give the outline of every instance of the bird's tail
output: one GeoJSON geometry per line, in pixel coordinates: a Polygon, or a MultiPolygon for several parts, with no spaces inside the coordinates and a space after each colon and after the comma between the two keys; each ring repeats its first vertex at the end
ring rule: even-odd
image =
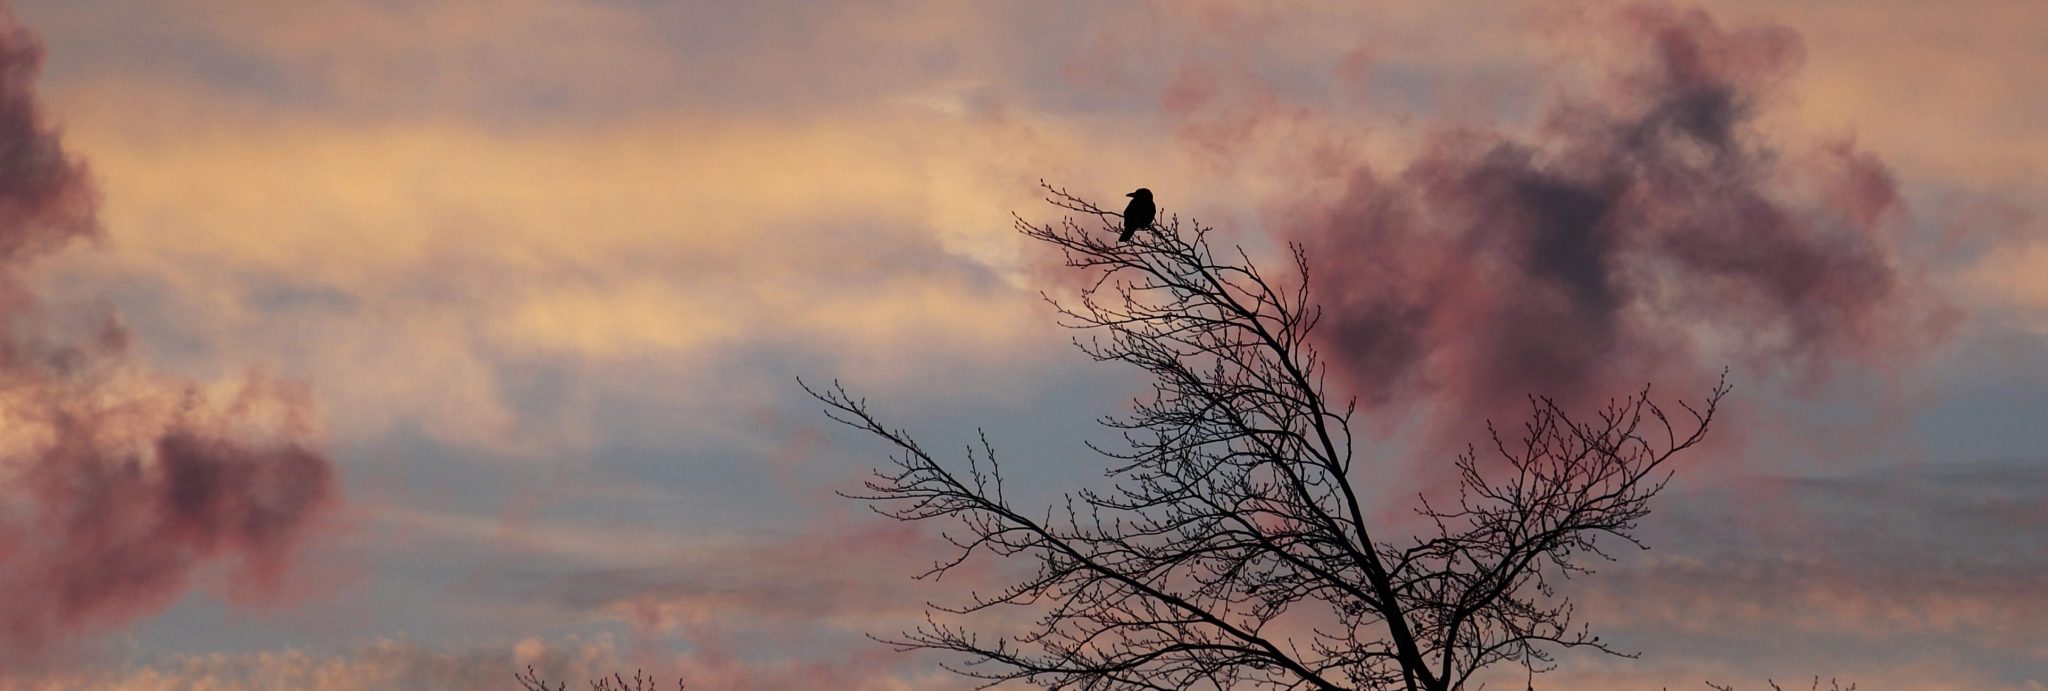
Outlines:
{"type": "Polygon", "coordinates": [[[1119,243],[1129,242],[1138,228],[1132,227],[1125,227],[1121,232],[1119,238],[1119,243]]]}

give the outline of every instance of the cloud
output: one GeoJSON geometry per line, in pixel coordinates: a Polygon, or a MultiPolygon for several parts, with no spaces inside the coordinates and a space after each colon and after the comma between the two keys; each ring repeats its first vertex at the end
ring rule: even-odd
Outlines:
{"type": "Polygon", "coordinates": [[[944,543],[917,526],[868,518],[844,527],[818,525],[804,535],[783,539],[768,537],[742,549],[696,554],[687,563],[650,570],[614,570],[567,576],[556,584],[565,604],[608,611],[650,631],[667,631],[708,622],[749,622],[806,628],[828,622],[855,633],[920,621],[922,600],[933,593],[911,578],[928,568],[934,556],[943,552],[944,543]]]}
{"type": "Polygon", "coordinates": [[[1871,469],[1829,478],[1754,477],[1671,496],[1645,530],[1650,552],[1604,568],[1590,580],[1567,586],[1595,627],[1649,659],[1704,658],[1698,669],[1750,667],[1782,675],[1844,673],[1877,684],[1904,684],[1867,664],[1872,659],[1892,660],[1906,667],[1971,669],[1986,675],[1984,688],[2016,688],[2024,678],[2017,672],[2048,664],[2048,650],[2031,633],[2048,613],[2048,598],[2034,585],[2048,564],[2048,508],[2039,499],[2048,488],[2048,465],[2035,458],[1871,469]]]}
{"type": "Polygon", "coordinates": [[[1412,160],[1391,173],[1360,164],[1335,198],[1304,199],[1282,213],[1284,234],[1310,247],[1312,279],[1326,309],[1321,341],[1337,375],[1369,411],[1401,414],[1422,407],[1436,448],[1463,444],[1485,419],[1512,425],[1535,393],[1581,408],[1656,380],[1688,396],[1725,363],[1735,365],[1740,380],[1781,377],[1806,390],[1847,371],[1867,372],[1913,359],[1943,338],[1951,318],[1896,240],[1908,218],[1892,174],[1880,160],[1847,141],[1822,141],[1791,148],[1774,143],[1755,123],[1804,56],[1798,35],[1778,26],[1724,28],[1704,12],[1635,5],[1582,26],[1606,26],[1621,49],[1600,90],[1586,95],[1560,88],[1534,130],[1524,135],[1471,127],[1438,131],[1412,160]]]}
{"type": "Polygon", "coordinates": [[[630,679],[636,666],[658,680],[657,688],[671,689],[679,676],[693,689],[755,691],[823,687],[856,691],[909,691],[958,688],[957,678],[939,672],[907,673],[884,664],[893,654],[877,645],[863,656],[780,665],[694,654],[643,657],[623,648],[612,635],[550,639],[531,638],[500,645],[446,648],[404,640],[385,639],[339,651],[296,650],[180,656],[121,669],[43,676],[4,685],[8,691],[247,691],[383,691],[393,689],[445,691],[501,691],[518,687],[512,674],[530,667],[544,680],[580,689],[589,680],[620,672],[630,679]]]}
{"type": "Polygon", "coordinates": [[[0,427],[0,589],[20,595],[0,604],[0,671],[34,659],[52,645],[85,631],[126,621],[164,608],[181,595],[205,563],[230,562],[229,597],[244,600],[273,596],[296,548],[335,498],[332,466],[308,445],[313,427],[304,390],[254,376],[210,391],[197,383],[150,372],[134,363],[132,334],[112,313],[65,313],[44,307],[23,276],[47,252],[101,236],[96,193],[85,166],[68,151],[41,112],[34,91],[43,51],[35,37],[8,17],[0,17],[0,427]]]}
{"type": "Polygon", "coordinates": [[[2016,242],[1999,252],[1987,253],[1960,275],[1961,288],[1989,308],[2008,315],[2021,326],[2048,336],[2048,278],[2038,268],[2048,264],[2048,241],[2016,242]]]}
{"type": "Polygon", "coordinates": [[[200,689],[212,691],[264,691],[283,688],[307,691],[369,691],[381,689],[432,689],[436,691],[498,691],[517,687],[511,675],[530,664],[543,678],[576,686],[589,679],[625,668],[621,655],[610,638],[601,637],[590,640],[527,640],[504,646],[450,651],[403,640],[381,640],[352,650],[323,652],[288,649],[278,651],[190,655],[122,669],[48,675],[17,681],[5,687],[11,691],[166,691],[200,689]]]}
{"type": "MultiPolygon", "coordinates": [[[[464,591],[524,619],[558,626],[625,630],[631,660],[648,660],[648,669],[680,670],[694,688],[773,689],[806,686],[883,689],[922,688],[937,677],[958,684],[935,667],[931,656],[904,655],[865,636],[893,634],[924,622],[926,600],[956,598],[969,589],[991,587],[984,565],[968,567],[940,582],[913,580],[945,553],[943,540],[922,527],[834,510],[795,532],[752,531],[721,540],[704,534],[638,533],[607,528],[566,532],[560,527],[535,529],[522,536],[533,548],[526,556],[475,575],[464,591]]],[[[474,543],[489,528],[435,519],[435,529],[456,543],[474,543]]]]}
{"type": "Polygon", "coordinates": [[[801,358],[878,388],[917,380],[916,389],[944,395],[1016,385],[1019,365],[1064,352],[1041,304],[1000,268],[1017,249],[1005,230],[1004,211],[1034,202],[1031,180],[984,152],[1016,134],[999,125],[892,102],[860,111],[760,122],[691,112],[506,134],[457,122],[351,123],[316,113],[278,111],[242,122],[233,108],[124,82],[80,89],[71,126],[105,181],[111,251],[66,259],[60,276],[70,282],[124,285],[117,302],[156,307],[136,328],[155,337],[150,355],[191,370],[256,359],[318,383],[326,419],[344,440],[375,439],[413,426],[434,439],[520,458],[574,456],[604,431],[590,408],[610,397],[660,398],[665,419],[710,402],[703,389],[795,391],[779,358],[801,358]],[[539,363],[568,371],[563,406],[531,415],[507,372],[539,363]],[[154,132],[168,121],[182,124],[176,138],[154,132]],[[712,377],[753,379],[729,387],[712,377]],[[937,366],[960,376],[925,377],[937,366]]]}
{"type": "Polygon", "coordinates": [[[2048,53],[2034,37],[2048,25],[2048,18],[2025,2],[1987,2],[1964,12],[1909,1],[1893,0],[1830,6],[1735,0],[1711,3],[1728,15],[1761,14],[1797,27],[1811,49],[1808,62],[1796,80],[1797,100],[1785,105],[1785,122],[1819,134],[1855,131],[1859,140],[1886,154],[1886,159],[1924,183],[1958,183],[2025,196],[2033,193],[2047,168],[2048,131],[2031,96],[2048,88],[2048,53]]]}

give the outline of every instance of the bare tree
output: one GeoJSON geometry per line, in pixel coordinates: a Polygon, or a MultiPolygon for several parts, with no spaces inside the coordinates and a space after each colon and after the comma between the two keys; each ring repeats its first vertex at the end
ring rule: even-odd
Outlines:
{"type": "MultiPolygon", "coordinates": [[[[635,676],[629,679],[618,673],[588,681],[590,691],[657,691],[657,680],[636,669],[635,676]]],[[[515,679],[521,686],[522,691],[567,691],[567,682],[550,682],[536,673],[529,665],[524,673],[514,672],[515,679]]],[[[678,678],[675,688],[679,691],[686,689],[684,682],[678,678]]]]}
{"type": "MultiPolygon", "coordinates": [[[[1495,433],[1486,460],[1470,449],[1456,460],[1459,494],[1448,504],[1419,502],[1422,534],[1397,538],[1374,530],[1361,495],[1367,472],[1354,466],[1353,405],[1326,397],[1324,364],[1310,338],[1320,312],[1309,295],[1304,249],[1290,246],[1295,275],[1288,284],[1261,271],[1242,249],[1211,246],[1212,229],[1174,217],[1122,245],[1111,222],[1085,227],[1067,216],[1056,226],[1015,220],[1020,233],[1063,250],[1067,264],[1093,279],[1072,303],[1049,297],[1066,325],[1086,333],[1074,343],[1096,360],[1134,365],[1152,376],[1152,390],[1129,414],[1101,420],[1123,436],[1122,448],[1089,445],[1108,461],[1109,488],[1074,490],[1057,509],[1019,505],[1006,496],[996,452],[984,436],[959,465],[944,462],[841,387],[806,387],[834,419],[886,441],[893,461],[855,494],[884,515],[907,521],[942,520],[958,552],[920,577],[939,578],[977,555],[1036,562],[1036,574],[954,606],[933,605],[925,625],[885,640],[905,650],[929,649],[965,654],[947,669],[996,685],[1012,679],[1059,689],[1460,689],[1480,670],[1505,662],[1535,674],[1552,668],[1556,650],[1582,647],[1621,655],[1577,620],[1571,602],[1551,589],[1554,579],[1586,571],[1589,558],[1605,558],[1603,536],[1633,545],[1632,532],[1670,476],[1669,459],[1700,441],[1727,386],[1717,385],[1700,406],[1671,417],[1642,391],[1579,420],[1548,398],[1532,398],[1532,414],[1517,437],[1495,433]],[[1017,608],[1036,615],[1028,630],[990,634],[962,624],[999,608],[1017,608]]],[[[1110,222],[1117,215],[1049,185],[1049,203],[1110,222]]]]}
{"type": "MultiPolygon", "coordinates": [[[[1838,680],[1830,679],[1828,691],[1856,691],[1857,686],[1852,683],[1845,687],[1838,680]]],[[[1706,682],[1707,686],[1715,691],[1735,691],[1735,687],[1731,685],[1723,685],[1710,682],[1706,682]]],[[[1820,679],[1816,676],[1812,681],[1809,691],[1820,691],[1820,679]]],[[[1772,691],[1786,691],[1773,680],[1767,680],[1767,684],[1771,687],[1772,691]]]]}

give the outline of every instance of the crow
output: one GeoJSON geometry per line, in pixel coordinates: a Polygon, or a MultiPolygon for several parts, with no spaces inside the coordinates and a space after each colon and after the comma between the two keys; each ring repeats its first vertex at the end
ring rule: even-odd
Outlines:
{"type": "Polygon", "coordinates": [[[1140,188],[1126,196],[1132,198],[1123,213],[1123,228],[1118,242],[1129,242],[1137,230],[1152,226],[1157,210],[1152,199],[1152,194],[1147,188],[1140,188]]]}

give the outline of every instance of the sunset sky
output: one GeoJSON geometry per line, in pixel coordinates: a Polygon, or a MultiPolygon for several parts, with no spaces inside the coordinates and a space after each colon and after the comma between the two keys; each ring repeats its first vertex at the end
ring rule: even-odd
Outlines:
{"type": "Polygon", "coordinates": [[[1359,401],[1360,454],[1374,514],[1399,520],[1491,419],[1511,427],[1530,393],[1587,406],[1653,384],[1660,399],[1697,399],[1725,368],[1735,390],[1709,444],[1689,455],[1641,531],[1649,546],[1570,584],[1595,630],[1641,659],[1565,653],[1549,689],[1673,689],[1835,676],[1870,689],[2048,689],[2048,4],[2033,0],[1726,0],[1697,5],[1501,2],[736,2],[688,0],[12,0],[0,48],[0,526],[0,689],[506,689],[525,665],[567,681],[635,666],[704,689],[959,689],[934,656],[898,653],[869,640],[921,622],[925,605],[1008,574],[998,563],[937,585],[910,578],[947,554],[934,529],[892,523],[847,498],[885,449],[827,420],[796,382],[839,380],[935,449],[960,449],[983,427],[1026,496],[1101,485],[1103,464],[1082,442],[1116,438],[1092,422],[1146,391],[1141,373],[1087,359],[1039,296],[1073,290],[1067,270],[1012,229],[1012,217],[1056,223],[1040,179],[1112,207],[1138,186],[1265,261],[1302,242],[1315,275],[1333,392],[1359,401]],[[1582,184],[1629,222],[1566,237],[1531,215],[1556,179],[1582,184]]]}

